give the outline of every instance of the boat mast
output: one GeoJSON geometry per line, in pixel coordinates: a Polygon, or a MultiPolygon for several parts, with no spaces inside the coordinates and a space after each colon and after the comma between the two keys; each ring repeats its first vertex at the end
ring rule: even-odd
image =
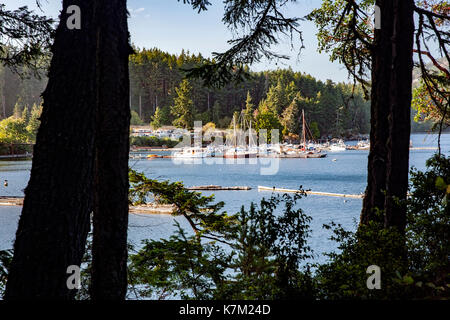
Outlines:
{"type": "Polygon", "coordinates": [[[240,117],[241,121],[241,125],[239,133],[240,137],[240,146],[245,148],[246,143],[245,134],[245,123],[244,110],[241,110],[240,117]]]}
{"type": "Polygon", "coordinates": [[[237,142],[236,139],[237,141],[236,130],[236,121],[235,116],[233,116],[233,120],[234,136],[234,148],[238,147],[237,146],[237,142]]]}
{"type": "Polygon", "coordinates": [[[304,109],[302,109],[302,129],[303,141],[303,145],[305,151],[306,149],[306,129],[305,122],[304,109]]]}
{"type": "Polygon", "coordinates": [[[252,120],[250,120],[249,127],[249,148],[252,147],[252,129],[251,124],[252,126],[252,120]]]}

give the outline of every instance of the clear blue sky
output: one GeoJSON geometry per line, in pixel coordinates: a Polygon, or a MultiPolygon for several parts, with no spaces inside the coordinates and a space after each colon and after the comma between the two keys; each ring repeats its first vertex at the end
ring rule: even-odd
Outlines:
{"type": "MultiPolygon", "coordinates": [[[[223,24],[221,20],[223,13],[223,4],[221,0],[209,0],[212,4],[207,11],[199,14],[189,6],[175,0],[128,0],[128,7],[130,12],[129,25],[131,40],[136,46],[149,48],[156,47],[171,53],[179,53],[183,49],[209,57],[213,51],[220,52],[228,49],[227,40],[232,38],[232,34],[223,24]]],[[[298,43],[292,52],[289,39],[285,39],[277,46],[270,49],[291,56],[289,61],[270,62],[265,61],[250,67],[256,71],[269,69],[284,68],[290,66],[293,70],[307,73],[321,80],[331,79],[336,82],[343,81],[348,81],[347,73],[342,65],[330,62],[327,54],[320,54],[316,51],[317,43],[315,36],[316,30],[313,24],[308,22],[301,22],[305,47],[298,57],[298,43]]],[[[300,0],[295,4],[290,4],[287,12],[289,16],[303,17],[315,7],[320,6],[321,0],[300,0]]],[[[61,8],[61,0],[41,0],[44,14],[50,15],[56,18],[61,8]]],[[[31,8],[35,8],[35,0],[3,0],[9,10],[26,4],[31,8]]]]}

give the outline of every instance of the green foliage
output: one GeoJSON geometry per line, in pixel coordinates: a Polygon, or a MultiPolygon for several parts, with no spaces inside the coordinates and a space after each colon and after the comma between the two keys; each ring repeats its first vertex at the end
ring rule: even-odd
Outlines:
{"type": "Polygon", "coordinates": [[[407,201],[408,208],[407,219],[408,224],[407,233],[408,258],[411,263],[411,270],[415,285],[419,282],[423,283],[429,296],[445,296],[450,299],[450,191],[450,157],[435,155],[427,161],[427,172],[422,172],[411,169],[410,196],[407,201]],[[433,286],[426,286],[429,282],[433,286]]]}
{"type": "Polygon", "coordinates": [[[151,118],[151,120],[150,125],[155,129],[159,128],[165,125],[170,125],[172,121],[171,115],[170,112],[170,107],[166,106],[161,108],[157,107],[154,114],[151,118]]]}
{"type": "Polygon", "coordinates": [[[194,106],[191,95],[192,88],[188,80],[184,79],[181,83],[179,87],[175,89],[177,95],[174,100],[174,104],[171,109],[171,113],[175,118],[173,122],[174,125],[180,127],[189,129],[193,128],[194,117],[195,113],[194,106]]]}
{"type": "Polygon", "coordinates": [[[13,117],[17,118],[21,118],[22,116],[22,111],[23,109],[20,98],[16,103],[15,103],[13,111],[13,117]]]}
{"type": "Polygon", "coordinates": [[[196,192],[186,190],[181,183],[158,182],[130,170],[131,193],[130,200],[134,203],[142,203],[151,198],[163,203],[172,203],[176,206],[175,215],[183,216],[192,228],[191,232],[187,232],[176,222],[177,231],[167,240],[146,240],[142,249],[131,257],[129,272],[130,283],[136,292],[143,297],[164,298],[168,296],[179,296],[183,298],[206,299],[275,299],[312,298],[314,289],[313,282],[308,268],[300,271],[302,262],[311,257],[311,251],[306,242],[310,232],[308,224],[311,218],[295,207],[296,201],[302,197],[304,192],[293,197],[285,195],[262,200],[259,208],[252,204],[247,212],[243,206],[239,213],[230,216],[225,213],[220,213],[223,203],[213,204],[213,196],[205,197],[196,192]],[[281,214],[275,210],[282,202],[285,206],[281,214]]]}
{"type": "Polygon", "coordinates": [[[311,122],[309,126],[311,133],[314,139],[316,139],[320,138],[320,131],[317,122],[311,122]]]}
{"type": "Polygon", "coordinates": [[[333,223],[323,226],[327,229],[333,229],[333,235],[331,239],[338,242],[340,252],[327,254],[331,262],[318,266],[316,279],[318,283],[319,293],[319,298],[324,299],[396,299],[404,297],[403,288],[396,283],[397,274],[406,274],[403,258],[399,253],[401,250],[401,244],[405,242],[401,235],[394,229],[386,229],[381,225],[371,222],[367,225],[361,225],[355,233],[346,231],[339,225],[333,223]],[[381,290],[371,290],[367,288],[366,281],[369,276],[366,272],[367,268],[372,265],[378,265],[381,269],[382,281],[381,290]]]}
{"type": "Polygon", "coordinates": [[[154,136],[131,136],[130,139],[130,146],[145,147],[159,147],[166,146],[169,148],[175,147],[179,142],[166,137],[162,138],[161,138],[154,136]]]}
{"type": "Polygon", "coordinates": [[[217,123],[218,128],[228,128],[232,122],[232,118],[231,118],[227,116],[224,117],[220,119],[219,118],[218,125],[217,123]]]}
{"type": "Polygon", "coordinates": [[[24,121],[27,125],[30,118],[30,114],[27,106],[25,106],[22,112],[21,117],[24,121]]]}
{"type": "Polygon", "coordinates": [[[275,115],[280,115],[282,111],[282,109],[286,108],[290,102],[289,100],[288,102],[288,97],[286,96],[285,89],[282,84],[280,80],[279,78],[276,86],[271,86],[268,91],[266,100],[265,101],[265,107],[272,111],[275,115]]]}
{"type": "Polygon", "coordinates": [[[245,106],[244,115],[246,122],[249,122],[254,120],[254,106],[252,102],[252,98],[249,91],[247,93],[247,97],[245,101],[245,106]]]}
{"type": "Polygon", "coordinates": [[[437,89],[430,94],[426,84],[423,79],[420,79],[419,84],[413,91],[412,108],[416,110],[415,121],[421,121],[432,120],[437,126],[442,121],[446,126],[450,126],[450,114],[447,110],[450,104],[450,79],[442,72],[438,73],[435,73],[430,76],[435,81],[437,89]]]}
{"type": "Polygon", "coordinates": [[[187,190],[181,182],[172,183],[168,181],[159,181],[145,177],[143,174],[130,170],[129,174],[130,188],[129,196],[130,202],[135,205],[145,203],[151,199],[159,203],[175,205],[174,215],[181,216],[186,218],[196,235],[216,239],[216,234],[221,232],[230,223],[230,219],[225,212],[218,213],[224,204],[223,202],[213,203],[214,196],[202,196],[201,193],[187,190]]]}
{"type": "Polygon", "coordinates": [[[178,231],[167,240],[163,239],[159,241],[151,240],[146,240],[142,249],[136,254],[131,256],[131,263],[129,267],[129,283],[133,286],[140,296],[161,299],[179,294],[183,298],[208,299],[214,297],[214,280],[218,283],[223,282],[223,274],[226,268],[223,264],[228,258],[223,253],[218,246],[211,243],[205,244],[200,242],[196,237],[187,235],[178,225],[178,231]]]}
{"type": "Polygon", "coordinates": [[[237,111],[235,111],[231,120],[228,127],[232,129],[234,129],[234,127],[239,128],[241,127],[241,124],[239,120],[240,117],[240,113],[237,111]]]}
{"type": "Polygon", "coordinates": [[[219,125],[220,120],[223,118],[222,115],[222,107],[219,102],[220,101],[215,101],[215,102],[212,108],[212,121],[222,128],[224,128],[227,126],[223,126],[219,125]]]}
{"type": "Polygon", "coordinates": [[[150,123],[150,125],[153,127],[151,128],[157,129],[161,127],[163,122],[161,109],[158,107],[157,107],[153,116],[152,115],[152,120],[150,123]]]}
{"type": "Polygon", "coordinates": [[[268,200],[262,199],[259,208],[252,203],[248,211],[243,208],[237,215],[239,223],[236,234],[236,243],[233,247],[237,255],[232,260],[234,272],[234,276],[227,289],[223,298],[242,299],[311,299],[314,295],[314,286],[309,267],[304,261],[312,257],[312,252],[307,243],[310,232],[309,224],[312,219],[300,209],[296,208],[296,202],[306,194],[301,192],[293,196],[285,194],[281,196],[273,196],[268,200]],[[281,213],[276,210],[282,204],[281,213]]]}
{"type": "Polygon", "coordinates": [[[379,223],[372,222],[367,225],[360,225],[356,233],[345,231],[341,226],[333,224],[325,228],[334,227],[332,239],[338,242],[340,252],[328,254],[330,262],[319,266],[316,277],[320,299],[450,299],[450,266],[449,262],[450,250],[450,207],[449,203],[450,157],[436,155],[427,161],[427,171],[423,172],[411,169],[410,195],[406,201],[407,207],[407,222],[405,235],[400,235],[396,229],[387,229],[379,223]],[[378,265],[381,269],[381,290],[368,290],[365,281],[368,276],[365,272],[369,265],[378,265]]]}
{"type": "MultiPolygon", "coordinates": [[[[281,69],[276,71],[254,72],[248,71],[252,78],[236,86],[230,84],[220,89],[206,88],[201,80],[189,79],[191,89],[189,97],[192,102],[195,115],[194,119],[213,121],[220,128],[228,128],[234,111],[244,110],[246,121],[250,120],[250,110],[254,110],[263,100],[267,100],[263,104],[277,112],[279,118],[290,104],[300,91],[302,97],[297,99],[298,110],[304,109],[308,123],[314,121],[318,123],[320,132],[323,136],[332,135],[336,131],[330,123],[336,124],[337,108],[345,105],[345,116],[340,115],[342,136],[358,133],[369,133],[370,102],[364,101],[362,87],[349,84],[316,81],[312,76],[288,69],[281,69]]],[[[180,87],[184,75],[180,69],[196,66],[206,59],[199,55],[194,55],[184,50],[178,56],[155,49],[136,49],[137,53],[130,58],[131,95],[132,105],[137,104],[141,95],[142,107],[142,113],[146,118],[152,116],[156,100],[161,111],[167,108],[173,109],[174,99],[178,96],[176,89],[180,87]]],[[[172,123],[173,117],[169,117],[168,123],[172,123]]]]}
{"type": "Polygon", "coordinates": [[[26,105],[22,110],[22,107],[21,99],[17,99],[12,116],[0,122],[0,142],[12,144],[25,143],[32,143],[35,141],[38,128],[40,124],[40,116],[42,112],[42,106],[32,105],[31,113],[26,105]]]}
{"type": "Polygon", "coordinates": [[[272,141],[272,137],[271,130],[279,130],[280,137],[281,139],[281,135],[283,128],[283,127],[280,122],[277,115],[273,113],[273,111],[269,109],[264,109],[258,113],[256,117],[256,131],[259,135],[260,130],[264,129],[267,130],[267,143],[270,143],[272,141]]]}
{"type": "Polygon", "coordinates": [[[23,143],[28,143],[30,140],[30,135],[26,128],[26,122],[21,118],[10,117],[1,121],[0,122],[0,142],[8,144],[23,143]]]}
{"type": "Polygon", "coordinates": [[[30,68],[37,69],[44,55],[47,54],[50,47],[53,30],[53,20],[44,16],[40,16],[29,10],[27,6],[21,6],[17,9],[13,10],[7,10],[5,4],[0,4],[0,26],[2,26],[0,30],[1,39],[0,46],[0,63],[14,69],[20,66],[26,66],[30,68]]]}
{"type": "Polygon", "coordinates": [[[302,43],[301,31],[298,29],[300,17],[286,17],[286,5],[290,2],[295,2],[295,0],[287,1],[274,1],[270,0],[256,1],[245,1],[225,0],[225,12],[222,20],[228,28],[235,32],[238,36],[228,42],[231,46],[228,50],[222,53],[213,53],[213,60],[185,69],[190,77],[202,78],[206,85],[213,87],[222,87],[231,82],[240,83],[250,78],[247,66],[260,61],[264,58],[288,59],[287,56],[278,54],[270,50],[270,47],[279,43],[280,39],[279,34],[289,35],[292,42],[295,37],[302,43]]]}
{"type": "MultiPolygon", "coordinates": [[[[371,63],[371,56],[370,47],[373,40],[373,26],[370,18],[366,13],[371,11],[375,2],[374,0],[359,0],[355,1],[339,0],[324,0],[319,8],[312,11],[306,18],[315,23],[318,30],[317,36],[318,40],[318,52],[326,52],[330,54],[330,61],[338,61],[346,66],[347,69],[352,76],[366,87],[370,75],[371,63]]],[[[365,89],[366,97],[369,91],[365,89]]]]}
{"type": "Polygon", "coordinates": [[[131,112],[131,116],[130,123],[132,125],[143,125],[145,124],[143,120],[139,117],[139,115],[136,111],[132,110],[131,112]]]}
{"type": "Polygon", "coordinates": [[[33,141],[35,141],[37,132],[39,128],[40,124],[40,117],[42,113],[42,105],[38,106],[34,103],[31,110],[31,113],[26,129],[29,133],[31,136],[33,141]]]}
{"type": "Polygon", "coordinates": [[[211,112],[207,111],[204,112],[195,114],[195,121],[200,121],[204,124],[210,122],[211,120],[211,112]]]}
{"type": "Polygon", "coordinates": [[[8,269],[12,259],[12,250],[1,250],[0,253],[0,298],[3,296],[5,289],[7,278],[8,273],[8,269]]]}
{"type": "Polygon", "coordinates": [[[285,134],[289,133],[298,134],[300,126],[299,115],[299,110],[296,97],[295,97],[286,109],[285,108],[282,114],[281,123],[284,127],[286,132],[285,134]]]}
{"type": "MultiPolygon", "coordinates": [[[[2,117],[5,118],[12,115],[16,115],[17,117],[21,117],[24,106],[30,106],[41,103],[41,94],[45,88],[47,82],[46,79],[46,70],[41,69],[37,70],[33,70],[24,66],[11,69],[0,64],[0,95],[2,98],[2,117]],[[14,107],[17,105],[16,110],[14,107]]],[[[43,69],[49,65],[43,65],[43,69]]]]}

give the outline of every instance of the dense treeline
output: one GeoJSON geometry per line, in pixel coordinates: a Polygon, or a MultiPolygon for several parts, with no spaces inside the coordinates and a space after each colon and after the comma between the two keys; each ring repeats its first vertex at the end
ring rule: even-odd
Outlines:
{"type": "MultiPolygon", "coordinates": [[[[369,130],[370,112],[370,102],[364,99],[362,90],[358,85],[354,88],[352,84],[336,83],[330,80],[323,82],[303,73],[287,69],[259,72],[251,72],[252,78],[237,85],[230,84],[220,89],[214,89],[203,86],[202,81],[197,79],[191,79],[183,83],[185,70],[207,60],[202,56],[183,51],[178,55],[167,53],[155,48],[151,49],[135,49],[137,53],[130,58],[130,104],[132,111],[132,124],[151,124],[156,127],[165,125],[192,126],[194,120],[200,120],[204,123],[213,122],[218,128],[228,128],[232,122],[233,116],[238,116],[243,109],[248,120],[253,119],[256,129],[258,124],[263,127],[283,129],[285,134],[298,134],[301,129],[301,110],[305,110],[306,119],[313,134],[317,137],[346,137],[358,134],[367,134],[369,130]],[[180,103],[177,109],[177,98],[180,103]]],[[[0,101],[1,105],[0,116],[4,119],[14,114],[14,109],[17,105],[31,110],[32,106],[41,104],[41,94],[47,82],[44,70],[38,77],[24,67],[17,73],[0,65],[0,101]]],[[[429,126],[421,123],[413,123],[413,131],[429,130],[429,126]]]]}
{"type": "Polygon", "coordinates": [[[287,132],[298,133],[301,110],[304,109],[309,123],[316,122],[321,136],[361,133],[367,133],[369,129],[369,103],[364,100],[361,89],[356,87],[352,94],[353,86],[349,84],[317,81],[314,77],[289,69],[251,73],[252,78],[236,86],[231,84],[221,89],[211,89],[203,86],[201,80],[189,80],[189,84],[182,84],[183,71],[205,60],[202,56],[183,51],[180,55],[172,55],[157,49],[137,49],[135,54],[130,60],[131,86],[130,105],[146,123],[154,118],[156,112],[159,125],[172,124],[180,115],[172,108],[181,95],[191,100],[194,108],[192,120],[201,120],[205,123],[212,122],[222,128],[229,126],[235,112],[239,113],[248,106],[249,96],[253,111],[258,110],[255,115],[265,111],[271,111],[279,120],[287,132]],[[185,86],[189,86],[189,90],[184,90],[185,86]]]}
{"type": "Polygon", "coordinates": [[[46,72],[43,68],[41,71],[32,71],[26,67],[21,67],[14,71],[0,64],[0,117],[3,119],[8,117],[14,114],[14,109],[17,105],[21,105],[22,111],[26,107],[31,111],[32,105],[41,105],[41,95],[45,88],[47,81],[46,72]]]}

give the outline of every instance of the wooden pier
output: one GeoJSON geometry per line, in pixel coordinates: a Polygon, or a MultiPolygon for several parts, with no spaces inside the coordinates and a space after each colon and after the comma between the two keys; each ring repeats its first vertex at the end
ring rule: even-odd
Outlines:
{"type": "MultiPolygon", "coordinates": [[[[329,196],[334,197],[353,198],[357,198],[361,199],[365,196],[362,194],[345,194],[331,193],[325,192],[309,191],[305,191],[306,194],[310,195],[329,196]]],[[[278,188],[272,187],[258,186],[258,191],[270,191],[274,192],[291,193],[300,193],[300,191],[298,190],[292,189],[278,188]]]]}

